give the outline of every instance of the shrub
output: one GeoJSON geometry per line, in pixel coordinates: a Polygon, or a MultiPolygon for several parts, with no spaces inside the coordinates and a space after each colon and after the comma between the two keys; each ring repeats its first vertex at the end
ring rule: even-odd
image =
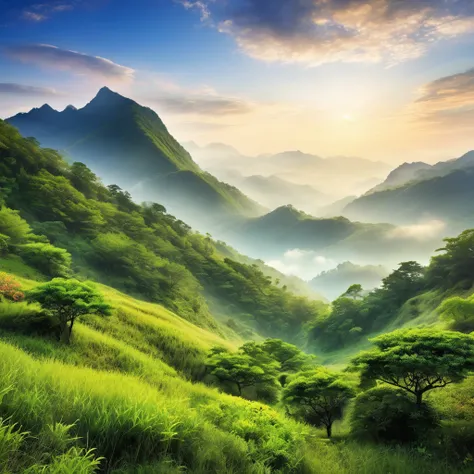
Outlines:
{"type": "Polygon", "coordinates": [[[59,336],[59,321],[46,311],[42,310],[38,307],[34,305],[28,305],[25,303],[18,303],[0,302],[0,329],[13,332],[27,334],[50,335],[59,336]]]}
{"type": "Polygon", "coordinates": [[[0,296],[8,300],[15,301],[20,301],[24,298],[24,294],[20,291],[21,287],[20,283],[15,280],[12,276],[4,272],[0,272],[0,296]]]}
{"type": "Polygon", "coordinates": [[[351,431],[357,437],[363,438],[378,442],[388,442],[407,443],[417,441],[439,425],[437,413],[427,404],[418,405],[412,396],[403,390],[384,387],[378,387],[363,393],[356,398],[351,419],[351,431]]]}

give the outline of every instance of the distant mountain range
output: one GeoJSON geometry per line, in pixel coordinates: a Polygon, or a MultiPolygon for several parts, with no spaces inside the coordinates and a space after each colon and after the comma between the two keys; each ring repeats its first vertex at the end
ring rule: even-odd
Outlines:
{"type": "Polygon", "coordinates": [[[289,250],[298,249],[307,255],[308,263],[311,264],[311,259],[320,256],[339,262],[350,261],[365,265],[381,262],[389,268],[396,266],[400,261],[409,260],[427,261],[428,258],[439,245],[443,236],[440,232],[424,236],[421,240],[418,235],[405,228],[399,228],[390,224],[376,224],[355,222],[343,217],[317,218],[298,210],[292,206],[283,206],[263,216],[249,219],[229,231],[225,238],[234,244],[243,253],[270,261],[279,258],[289,250]]]}
{"type": "Polygon", "coordinates": [[[81,109],[69,106],[61,112],[53,109],[48,105],[11,117],[7,121],[19,129],[23,135],[35,137],[43,146],[61,150],[70,161],[82,161],[100,176],[106,177],[108,183],[113,183],[131,191],[136,200],[156,200],[166,206],[168,210],[201,230],[209,225],[238,218],[256,216],[265,210],[234,187],[221,182],[209,173],[202,171],[189,154],[171,135],[162,121],[154,111],[103,87],[94,99],[81,109]]]}
{"type": "Polygon", "coordinates": [[[367,222],[387,222],[395,224],[413,224],[421,221],[440,220],[446,223],[451,231],[458,231],[474,225],[474,150],[459,158],[431,165],[424,163],[405,163],[393,171],[388,177],[386,181],[359,198],[349,203],[343,211],[344,215],[351,219],[363,220],[367,222]]]}
{"type": "MultiPolygon", "coordinates": [[[[250,176],[277,177],[287,182],[311,187],[334,201],[349,195],[360,195],[381,182],[391,169],[390,165],[379,161],[373,161],[355,157],[340,157],[323,158],[317,155],[296,151],[286,151],[281,153],[252,156],[241,154],[236,148],[220,143],[214,143],[201,147],[192,142],[182,144],[193,156],[202,167],[222,179],[231,180],[237,176],[250,177],[250,176]]],[[[314,206],[304,210],[315,213],[318,207],[330,203],[328,201],[324,203],[316,202],[314,206]]],[[[292,204],[298,207],[303,207],[295,202],[291,202],[292,196],[288,194],[286,204],[292,204]]],[[[235,181],[230,182],[235,185],[235,181]]]]}

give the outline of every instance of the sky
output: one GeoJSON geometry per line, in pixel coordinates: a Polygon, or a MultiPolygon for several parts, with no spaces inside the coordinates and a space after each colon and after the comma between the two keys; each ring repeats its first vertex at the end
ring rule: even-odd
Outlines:
{"type": "Polygon", "coordinates": [[[249,155],[295,150],[326,156],[356,156],[393,163],[422,160],[432,162],[457,157],[474,148],[474,0],[132,0],[0,0],[0,117],[4,118],[48,103],[59,110],[70,104],[83,107],[104,85],[156,110],[178,141],[194,141],[200,145],[212,142],[224,142],[249,155]]]}

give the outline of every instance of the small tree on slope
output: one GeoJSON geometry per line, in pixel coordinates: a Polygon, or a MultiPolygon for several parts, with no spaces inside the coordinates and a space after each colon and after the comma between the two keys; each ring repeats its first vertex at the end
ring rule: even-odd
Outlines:
{"type": "Polygon", "coordinates": [[[380,336],[372,340],[376,347],[372,350],[362,353],[352,360],[350,370],[361,371],[362,383],[380,381],[405,390],[414,395],[418,406],[422,405],[423,395],[428,391],[462,381],[474,368],[474,337],[456,332],[431,329],[412,329],[410,330],[400,330],[380,336]]]}
{"type": "Polygon", "coordinates": [[[335,421],[342,418],[343,411],[351,398],[355,397],[355,390],[344,380],[340,374],[330,372],[322,368],[315,370],[301,373],[287,385],[283,392],[283,400],[285,404],[292,406],[297,407],[299,414],[307,422],[316,426],[325,426],[328,438],[332,436],[332,426],[335,421]]]}
{"type": "Polygon", "coordinates": [[[44,309],[49,311],[58,318],[60,326],[60,340],[65,343],[69,344],[74,323],[77,318],[87,314],[95,314],[106,315],[110,314],[111,306],[105,303],[101,294],[89,286],[76,280],[69,280],[57,278],[47,283],[38,286],[27,293],[27,297],[28,301],[39,303],[44,309]]]}

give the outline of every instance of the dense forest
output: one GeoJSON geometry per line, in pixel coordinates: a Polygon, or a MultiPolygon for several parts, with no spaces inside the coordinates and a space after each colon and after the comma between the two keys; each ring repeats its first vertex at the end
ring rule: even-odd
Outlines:
{"type": "Polygon", "coordinates": [[[150,473],[357,473],[436,474],[473,472],[474,414],[472,395],[474,388],[474,297],[474,230],[449,239],[426,268],[414,261],[402,262],[377,288],[367,292],[357,280],[330,304],[304,295],[297,281],[286,278],[207,235],[201,235],[168,213],[160,203],[135,203],[127,192],[116,185],[105,186],[82,162],[66,163],[57,151],[41,147],[34,138],[23,138],[16,129],[0,120],[0,472],[37,474],[150,473]]]}

